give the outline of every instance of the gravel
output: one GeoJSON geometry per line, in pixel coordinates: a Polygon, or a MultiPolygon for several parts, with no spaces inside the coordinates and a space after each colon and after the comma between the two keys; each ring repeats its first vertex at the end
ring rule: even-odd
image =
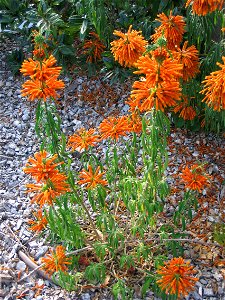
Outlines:
{"type": "MultiPolygon", "coordinates": [[[[25,184],[29,181],[29,177],[24,174],[22,170],[28,157],[39,150],[38,140],[35,135],[35,102],[30,102],[21,97],[20,90],[23,79],[19,77],[13,77],[6,68],[5,57],[9,47],[1,44],[0,61],[0,72],[1,76],[0,85],[0,239],[0,262],[1,266],[0,291],[0,299],[11,300],[17,297],[32,300],[68,300],[113,299],[107,289],[99,291],[93,289],[78,295],[74,291],[70,293],[53,284],[34,275],[19,284],[18,279],[27,274],[27,267],[24,262],[20,260],[17,253],[18,249],[23,249],[31,255],[35,260],[39,260],[50,248],[45,238],[39,238],[27,229],[27,221],[31,218],[32,206],[25,192],[25,184]]],[[[224,216],[224,202],[225,189],[219,182],[225,179],[225,143],[224,138],[216,137],[212,134],[207,135],[203,133],[196,134],[183,130],[172,130],[168,151],[171,164],[168,171],[168,181],[172,187],[176,182],[176,175],[180,166],[192,161],[205,161],[209,162],[208,173],[214,177],[216,187],[219,191],[213,204],[206,198],[203,206],[210,212],[201,218],[200,231],[204,232],[205,228],[218,221],[224,216]],[[204,147],[205,151],[201,151],[204,147]]],[[[103,118],[111,114],[116,115],[121,111],[126,114],[129,106],[124,103],[126,96],[126,89],[121,92],[122,87],[118,84],[113,87],[117,93],[116,100],[104,98],[105,106],[97,102],[86,103],[82,97],[82,84],[88,81],[87,76],[81,76],[74,79],[65,78],[67,88],[61,100],[62,106],[61,113],[63,122],[62,129],[66,134],[71,134],[79,128],[85,126],[86,128],[99,125],[103,118]]],[[[225,274],[223,266],[214,266],[211,259],[207,259],[207,254],[202,253],[200,248],[192,249],[186,248],[185,253],[186,257],[193,260],[199,270],[200,280],[196,285],[196,290],[185,299],[204,300],[225,300],[225,274]],[[201,261],[205,260],[206,264],[200,265],[201,261]]],[[[176,196],[170,198],[170,205],[167,211],[173,213],[176,196]]],[[[95,78],[90,85],[102,86],[100,78],[95,78]]],[[[150,290],[145,299],[157,299],[150,290]]],[[[140,300],[136,295],[133,299],[140,300]]],[[[208,194],[205,190],[203,196],[208,194]]]]}

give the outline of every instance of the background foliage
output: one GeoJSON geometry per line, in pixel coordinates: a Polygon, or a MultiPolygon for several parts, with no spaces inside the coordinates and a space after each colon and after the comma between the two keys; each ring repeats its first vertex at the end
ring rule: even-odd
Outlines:
{"type": "Polygon", "coordinates": [[[224,112],[216,112],[201,102],[203,96],[199,95],[200,85],[206,76],[218,69],[216,62],[221,62],[225,51],[225,43],[221,28],[225,26],[224,10],[214,12],[205,16],[199,16],[192,13],[190,8],[185,8],[185,0],[163,0],[159,1],[139,0],[134,1],[130,0],[123,1],[117,0],[35,0],[31,1],[23,0],[0,0],[0,22],[1,26],[0,39],[10,37],[16,41],[17,47],[8,57],[9,66],[16,75],[25,56],[32,49],[31,40],[31,30],[38,30],[45,35],[49,49],[63,67],[65,72],[72,71],[76,73],[81,67],[87,71],[89,75],[103,73],[106,80],[110,79],[112,84],[119,80],[124,80],[132,75],[132,70],[123,68],[115,62],[110,51],[110,42],[114,40],[113,31],[117,29],[125,32],[131,24],[135,30],[141,30],[144,37],[150,42],[150,36],[154,33],[154,29],[159,26],[159,22],[155,21],[157,14],[163,12],[167,15],[171,9],[174,14],[183,14],[187,25],[185,39],[191,45],[195,45],[198,50],[201,63],[201,71],[197,77],[184,88],[188,91],[188,96],[194,98],[193,103],[197,109],[197,117],[192,121],[185,121],[173,113],[173,121],[177,127],[186,127],[192,130],[200,130],[204,121],[206,131],[224,132],[225,127],[224,112]],[[89,32],[96,32],[106,48],[102,55],[102,59],[94,63],[88,62],[82,50],[85,40],[89,38],[89,32]]]}

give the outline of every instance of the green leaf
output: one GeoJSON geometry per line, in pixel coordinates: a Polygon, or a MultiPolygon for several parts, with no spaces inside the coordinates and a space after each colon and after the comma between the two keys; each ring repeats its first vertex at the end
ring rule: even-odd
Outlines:
{"type": "Polygon", "coordinates": [[[84,19],[81,26],[80,31],[80,39],[83,40],[84,40],[85,36],[86,36],[86,32],[88,27],[88,20],[86,19],[84,19]]]}
{"type": "Polygon", "coordinates": [[[86,278],[91,281],[96,283],[99,282],[103,282],[106,276],[106,268],[104,264],[102,263],[91,263],[85,270],[85,275],[84,273],[85,278],[86,278]]]}
{"type": "Polygon", "coordinates": [[[60,52],[64,55],[73,55],[74,57],[75,53],[75,49],[71,46],[71,47],[64,45],[60,45],[58,48],[60,52]]]}

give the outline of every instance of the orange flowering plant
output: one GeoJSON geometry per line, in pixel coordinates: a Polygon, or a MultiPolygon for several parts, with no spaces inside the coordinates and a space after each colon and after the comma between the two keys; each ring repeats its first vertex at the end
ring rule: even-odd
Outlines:
{"type": "Polygon", "coordinates": [[[96,62],[101,59],[101,55],[106,47],[105,46],[101,41],[98,35],[94,32],[90,32],[89,34],[90,38],[91,39],[85,40],[83,47],[82,53],[87,57],[86,60],[86,62],[92,63],[96,62]]]}
{"type": "Polygon", "coordinates": [[[179,202],[178,206],[174,215],[174,221],[177,225],[181,220],[183,229],[185,230],[187,225],[186,226],[188,218],[191,221],[193,217],[193,207],[196,211],[199,205],[198,200],[199,194],[203,192],[209,186],[211,178],[205,171],[205,166],[200,164],[193,164],[193,165],[185,167],[182,171],[180,176],[182,184],[184,184],[185,191],[183,197],[183,199],[179,202]]]}
{"type": "MultiPolygon", "coordinates": [[[[25,76],[30,76],[28,83],[24,83],[22,93],[31,100],[38,99],[36,130],[42,142],[41,150],[28,159],[24,172],[30,175],[34,182],[27,184],[27,192],[38,212],[34,214],[36,221],[30,221],[32,231],[48,231],[52,239],[57,245],[50,255],[42,259],[44,271],[53,276],[57,282],[74,282],[74,289],[81,289],[88,284],[102,287],[110,285],[116,298],[128,299],[132,293],[128,287],[140,277],[143,294],[149,289],[165,299],[183,297],[192,290],[197,280],[194,269],[183,258],[182,242],[192,240],[187,238],[186,225],[191,222],[198,205],[197,196],[209,185],[209,180],[202,166],[195,164],[184,169],[181,176],[184,186],[183,199],[177,204],[172,216],[167,217],[170,189],[166,175],[168,166],[167,140],[170,130],[170,121],[167,115],[173,111],[186,120],[192,121],[197,114],[184,90],[183,86],[200,72],[198,52],[194,45],[182,44],[185,27],[184,17],[171,14],[167,16],[163,13],[158,16],[158,20],[161,24],[152,37],[154,45],[146,50],[147,43],[139,32],[129,28],[127,33],[113,32],[121,38],[111,43],[113,55],[121,65],[134,68],[134,73],[140,77],[133,83],[130,97],[127,102],[130,108],[128,115],[110,116],[102,120],[97,128],[82,128],[67,138],[61,131],[56,98],[60,96],[57,91],[63,89],[64,85],[58,78],[61,68],[55,66],[56,60],[52,55],[38,60],[34,59],[27,59],[22,66],[21,71],[25,76]],[[175,257],[163,267],[157,268],[158,262],[162,265],[169,255],[175,257]],[[73,164],[73,152],[80,152],[73,164]],[[73,280],[78,273],[80,277],[73,280]],[[104,150],[103,144],[108,144],[104,150]]],[[[221,105],[223,100],[212,99],[211,94],[222,97],[222,89],[215,85],[216,78],[222,84],[223,65],[219,65],[222,70],[210,75],[203,91],[211,105],[216,101],[221,105]]]]}

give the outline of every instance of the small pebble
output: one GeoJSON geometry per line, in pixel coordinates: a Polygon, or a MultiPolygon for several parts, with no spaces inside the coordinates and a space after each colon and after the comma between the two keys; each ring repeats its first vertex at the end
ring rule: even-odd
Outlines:
{"type": "Polygon", "coordinates": [[[19,261],[16,265],[16,269],[20,271],[25,271],[26,267],[26,265],[23,261],[19,261]]]}

